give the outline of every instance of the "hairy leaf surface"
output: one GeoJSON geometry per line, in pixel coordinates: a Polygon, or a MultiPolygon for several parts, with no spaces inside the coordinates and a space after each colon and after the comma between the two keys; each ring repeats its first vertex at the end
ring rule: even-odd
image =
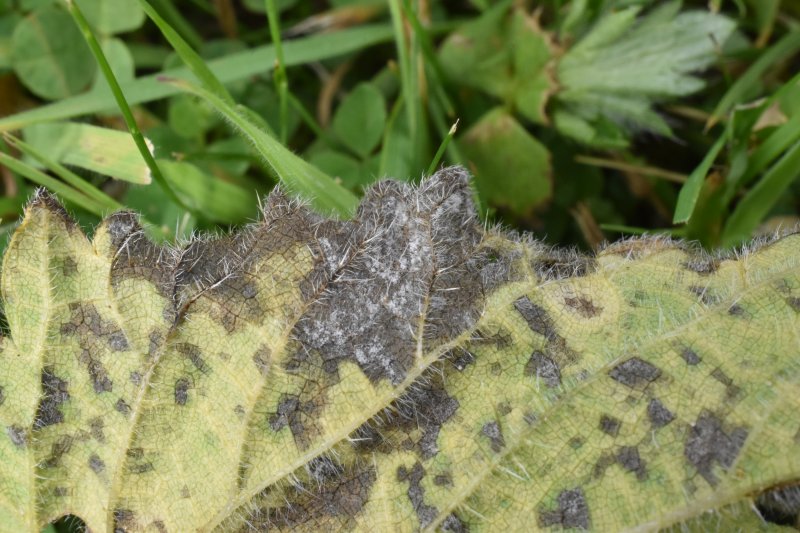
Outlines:
{"type": "Polygon", "coordinates": [[[415,187],[387,180],[369,190],[354,221],[324,220],[275,191],[266,202],[262,221],[229,236],[201,238],[172,249],[149,243],[131,212],[112,215],[88,238],[51,197],[41,193],[31,203],[5,254],[2,273],[3,304],[10,332],[0,352],[0,531],[33,531],[66,513],[80,517],[92,531],[290,530],[412,530],[487,531],[575,528],[602,531],[713,527],[712,510],[723,528],[737,516],[770,529],[748,505],[790,489],[800,477],[800,235],[791,235],[724,257],[711,257],[669,240],[644,239],[619,242],[590,257],[552,250],[528,238],[483,228],[475,217],[466,172],[451,167],[415,187]]]}

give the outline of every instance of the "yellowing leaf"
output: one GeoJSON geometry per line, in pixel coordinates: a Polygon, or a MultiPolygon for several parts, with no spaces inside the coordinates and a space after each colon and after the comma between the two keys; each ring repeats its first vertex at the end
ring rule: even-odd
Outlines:
{"type": "Polygon", "coordinates": [[[369,190],[354,221],[324,220],[275,191],[265,203],[263,220],[230,236],[198,239],[178,248],[160,248],[146,240],[132,213],[117,213],[101,223],[91,242],[48,195],[34,198],[5,255],[2,274],[3,303],[10,332],[0,350],[0,531],[35,531],[65,513],[79,516],[92,531],[327,530],[542,530],[576,528],[608,531],[710,526],[708,511],[719,512],[719,524],[733,524],[739,513],[753,528],[764,522],[746,510],[750,502],[782,502],[800,477],[800,359],[800,266],[797,234],[727,257],[708,257],[670,240],[648,239],[619,242],[591,257],[553,251],[536,242],[482,227],[474,215],[466,173],[452,167],[415,186],[383,181],[369,190]]]}
{"type": "MultiPolygon", "coordinates": [[[[139,184],[151,184],[152,178],[149,170],[129,132],[95,126],[90,124],[67,122],[50,122],[45,124],[34,124],[24,130],[26,142],[55,161],[110,176],[117,179],[139,184]]],[[[152,143],[147,139],[148,148],[152,151],[152,143]]]]}

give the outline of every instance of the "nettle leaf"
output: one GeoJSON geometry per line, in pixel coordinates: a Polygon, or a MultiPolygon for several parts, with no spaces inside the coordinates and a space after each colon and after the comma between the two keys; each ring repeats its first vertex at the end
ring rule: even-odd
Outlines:
{"type": "Polygon", "coordinates": [[[721,524],[732,524],[738,512],[755,524],[751,502],[785,501],[800,476],[800,365],[797,333],[800,329],[800,234],[760,244],[731,257],[710,257],[663,238],[622,241],[590,257],[552,250],[531,239],[484,228],[474,215],[466,172],[451,167],[416,186],[388,181],[370,188],[354,221],[325,220],[274,191],[265,204],[263,220],[230,236],[194,240],[178,248],[162,248],[146,240],[132,213],[113,214],[98,227],[91,242],[50,196],[38,194],[5,252],[1,288],[10,335],[2,341],[0,384],[0,530],[33,531],[65,513],[81,517],[92,531],[443,529],[454,531],[580,528],[608,531],[708,525],[706,511],[719,510],[721,524]]]}

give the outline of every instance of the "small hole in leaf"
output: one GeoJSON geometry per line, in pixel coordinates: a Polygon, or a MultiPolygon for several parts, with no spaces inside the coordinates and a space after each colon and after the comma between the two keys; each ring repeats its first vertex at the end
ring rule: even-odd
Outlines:
{"type": "Polygon", "coordinates": [[[800,522],[800,484],[795,484],[765,491],[758,496],[756,503],[759,512],[766,521],[772,523],[783,526],[792,526],[796,527],[800,522]]]}
{"type": "Polygon", "coordinates": [[[75,515],[66,515],[53,522],[44,528],[41,533],[82,533],[88,530],[84,521],[75,515]]]}

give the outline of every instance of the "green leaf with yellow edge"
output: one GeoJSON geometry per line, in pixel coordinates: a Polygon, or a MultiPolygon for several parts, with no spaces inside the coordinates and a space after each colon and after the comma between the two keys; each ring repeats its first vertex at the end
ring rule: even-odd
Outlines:
{"type": "Polygon", "coordinates": [[[53,160],[68,165],[85,169],[125,181],[138,184],[148,184],[152,182],[152,176],[129,132],[95,126],[87,123],[67,122],[49,122],[31,125],[23,130],[26,142],[36,149],[47,154],[53,160]]]}
{"type": "MultiPolygon", "coordinates": [[[[528,238],[487,229],[475,218],[466,172],[450,167],[417,186],[385,181],[369,189],[354,221],[324,219],[275,191],[266,201],[262,220],[230,236],[197,239],[170,249],[149,243],[129,211],[112,215],[98,227],[91,242],[50,196],[41,193],[32,201],[4,256],[1,291],[10,333],[0,346],[0,530],[32,532],[65,513],[80,517],[91,531],[388,530],[654,530],[675,525],[704,530],[710,510],[730,526],[729,513],[756,501],[760,510],[791,491],[800,477],[800,375],[797,332],[800,328],[800,234],[758,244],[731,256],[707,256],[674,241],[653,238],[621,241],[590,257],[553,250],[528,238]]],[[[747,524],[764,524],[759,517],[747,515],[747,524]]]]}

